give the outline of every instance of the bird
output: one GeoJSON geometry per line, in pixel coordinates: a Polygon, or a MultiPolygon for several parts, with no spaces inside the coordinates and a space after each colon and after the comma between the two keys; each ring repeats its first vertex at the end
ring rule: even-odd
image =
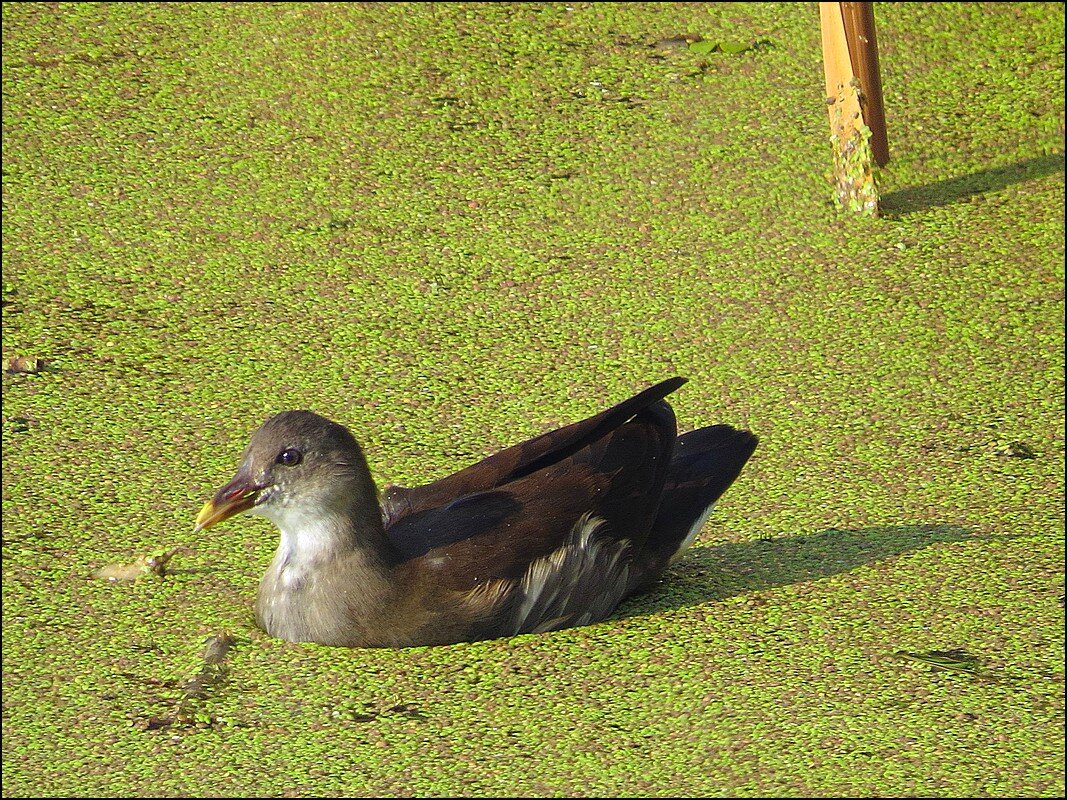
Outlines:
{"type": "Polygon", "coordinates": [[[660,382],[595,415],[506,448],[447,477],[416,487],[389,485],[379,494],[363,451],[347,427],[307,410],[284,411],[270,418],[252,435],[234,478],[219,489],[196,517],[196,533],[243,512],[268,518],[281,532],[275,555],[259,586],[255,607],[256,624],[270,636],[292,642],[312,642],[328,646],[404,648],[501,638],[589,624],[607,619],[625,598],[651,589],[693,542],[714,506],[751,457],[759,440],[751,432],[720,423],[678,435],[675,413],[664,398],[687,381],[676,376],[660,382]]]}

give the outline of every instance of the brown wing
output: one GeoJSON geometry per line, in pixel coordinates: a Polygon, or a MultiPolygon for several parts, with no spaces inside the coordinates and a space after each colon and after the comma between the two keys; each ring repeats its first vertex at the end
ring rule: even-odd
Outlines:
{"type": "Polygon", "coordinates": [[[587,419],[541,435],[503,450],[450,476],[419,487],[409,488],[395,486],[387,488],[383,494],[382,504],[387,529],[408,515],[442,507],[467,496],[501,487],[564,460],[617,429],[641,411],[674,391],[686,382],[685,378],[675,377],[656,384],[615,406],[587,419]]]}
{"type": "MultiPolygon", "coordinates": [[[[448,503],[412,510],[391,522],[386,532],[405,560],[407,569],[433,574],[436,584],[461,591],[491,580],[521,578],[533,561],[560,549],[582,519],[592,517],[603,521],[597,535],[627,542],[635,550],[642,546],[658,510],[676,433],[674,416],[668,405],[647,392],[637,396],[648,398],[635,413],[632,405],[618,414],[633,418],[596,436],[586,435],[576,449],[571,438],[557,448],[541,447],[532,458],[513,458],[507,469],[487,468],[464,485],[490,485],[488,489],[449,498],[448,503]]],[[[655,388],[668,392],[667,383],[655,388]]]]}

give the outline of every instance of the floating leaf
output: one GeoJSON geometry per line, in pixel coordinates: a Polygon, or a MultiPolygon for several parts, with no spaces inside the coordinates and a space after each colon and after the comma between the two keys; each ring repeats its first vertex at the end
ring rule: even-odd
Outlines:
{"type": "Polygon", "coordinates": [[[687,47],[691,47],[696,43],[702,42],[702,37],[696,34],[681,34],[657,40],[652,46],[656,49],[661,50],[679,50],[687,47]]]}
{"type": "Polygon", "coordinates": [[[235,643],[234,637],[227,632],[224,632],[211,636],[205,639],[202,657],[205,664],[216,665],[224,661],[229,650],[235,643]]]}
{"type": "Polygon", "coordinates": [[[31,420],[25,417],[10,417],[6,420],[11,424],[11,431],[14,433],[20,433],[29,432],[31,420]]]}
{"type": "Polygon", "coordinates": [[[962,650],[957,649],[945,651],[930,651],[923,653],[916,653],[898,650],[897,655],[906,658],[928,664],[939,671],[950,670],[960,671],[974,674],[978,669],[978,658],[962,650]]]}
{"type": "Polygon", "coordinates": [[[42,359],[30,356],[16,356],[9,358],[7,365],[7,372],[10,374],[38,374],[44,369],[46,362],[42,359]]]}
{"type": "Polygon", "coordinates": [[[141,557],[132,562],[122,564],[118,563],[110,564],[93,571],[91,577],[112,582],[132,582],[143,576],[152,575],[163,577],[166,573],[166,565],[180,548],[169,550],[160,550],[141,557]]]}
{"type": "Polygon", "coordinates": [[[1037,456],[1035,452],[1029,445],[1021,441],[1010,441],[1001,443],[997,446],[996,455],[1007,458],[1035,459],[1037,456]]]}
{"type": "Polygon", "coordinates": [[[722,53],[730,55],[738,54],[752,50],[752,45],[734,42],[723,42],[718,45],[718,48],[722,53]]]}
{"type": "Polygon", "coordinates": [[[688,50],[697,55],[706,55],[714,53],[722,53],[728,55],[737,55],[766,45],[760,43],[724,42],[712,42],[695,38],[688,41],[688,50]]]}

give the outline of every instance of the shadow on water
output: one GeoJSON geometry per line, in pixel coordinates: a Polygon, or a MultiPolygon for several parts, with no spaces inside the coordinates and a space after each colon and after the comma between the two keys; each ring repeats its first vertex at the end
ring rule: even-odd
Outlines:
{"type": "Polygon", "coordinates": [[[950,525],[911,525],[850,530],[831,529],[809,536],[795,536],[692,549],[665,576],[650,592],[623,604],[618,617],[640,616],[671,609],[685,608],[742,594],[797,583],[802,583],[849,571],[857,567],[938,544],[979,538],[963,527],[950,525]]]}
{"type": "Polygon", "coordinates": [[[962,201],[974,196],[1003,189],[1013,184],[1044,177],[1059,172],[1065,172],[1065,157],[1063,153],[1058,153],[1030,158],[1007,166],[982,170],[971,174],[926,185],[902,189],[883,196],[881,200],[881,211],[886,218],[901,217],[909,214],[962,201]]]}

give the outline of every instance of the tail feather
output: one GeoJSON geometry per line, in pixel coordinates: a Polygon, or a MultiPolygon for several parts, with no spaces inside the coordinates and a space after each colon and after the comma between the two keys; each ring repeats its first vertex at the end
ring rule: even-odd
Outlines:
{"type": "Polygon", "coordinates": [[[646,585],[657,578],[662,571],[677,560],[692,543],[717,501],[737,477],[755,450],[758,440],[754,434],[725,425],[715,425],[690,432],[677,438],[658,513],[640,557],[641,568],[635,579],[635,589],[646,585]]]}

